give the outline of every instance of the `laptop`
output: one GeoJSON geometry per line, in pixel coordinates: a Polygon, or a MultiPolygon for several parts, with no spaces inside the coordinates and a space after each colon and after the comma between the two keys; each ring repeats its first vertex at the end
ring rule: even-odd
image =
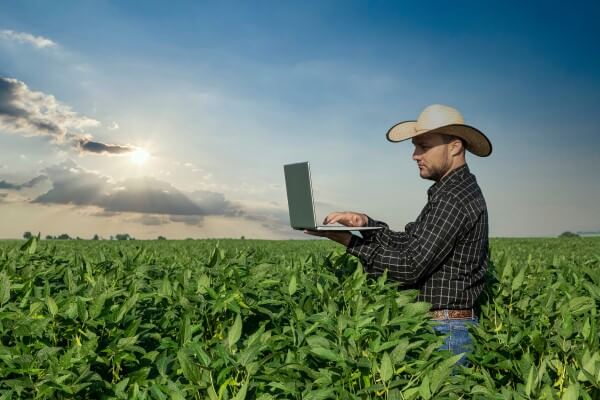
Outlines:
{"type": "Polygon", "coordinates": [[[293,229],[299,230],[336,231],[359,231],[381,229],[381,227],[350,227],[339,225],[324,225],[318,226],[316,222],[309,163],[307,162],[296,163],[284,165],[284,169],[290,222],[293,229]]]}

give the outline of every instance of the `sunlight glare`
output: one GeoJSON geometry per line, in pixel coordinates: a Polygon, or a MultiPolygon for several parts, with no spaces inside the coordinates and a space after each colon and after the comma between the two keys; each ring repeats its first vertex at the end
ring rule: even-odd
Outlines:
{"type": "Polygon", "coordinates": [[[139,165],[143,165],[150,157],[150,154],[145,150],[141,148],[137,148],[136,150],[131,153],[131,161],[135,164],[139,165]]]}

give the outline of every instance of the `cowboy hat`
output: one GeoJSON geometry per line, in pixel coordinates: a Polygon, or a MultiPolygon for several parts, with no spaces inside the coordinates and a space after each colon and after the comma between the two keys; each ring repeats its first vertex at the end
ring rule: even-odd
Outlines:
{"type": "Polygon", "coordinates": [[[490,155],[492,151],[492,146],[490,140],[479,130],[471,126],[464,124],[464,119],[457,109],[447,106],[439,104],[434,104],[425,108],[420,114],[417,120],[403,121],[391,127],[386,134],[386,138],[392,142],[400,142],[425,133],[436,133],[450,135],[458,137],[462,139],[466,142],[466,149],[477,156],[485,157],[490,155]]]}

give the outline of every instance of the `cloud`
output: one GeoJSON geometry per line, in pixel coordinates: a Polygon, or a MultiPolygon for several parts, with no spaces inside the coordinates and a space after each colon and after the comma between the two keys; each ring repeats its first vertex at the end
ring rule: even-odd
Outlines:
{"type": "Polygon", "coordinates": [[[70,136],[80,136],[70,132],[81,131],[87,128],[100,125],[99,121],[79,115],[71,110],[71,108],[57,101],[54,96],[30,90],[24,82],[15,79],[0,77],[0,128],[27,136],[49,136],[55,141],[60,143],[70,136]]]}
{"type": "Polygon", "coordinates": [[[71,159],[60,164],[48,167],[43,171],[52,184],[52,189],[36,198],[33,202],[38,203],[68,204],[79,205],[93,205],[100,206],[102,201],[108,195],[112,185],[109,180],[109,178],[81,168],[71,159]]]}
{"type": "MultiPolygon", "coordinates": [[[[34,203],[51,204],[69,204],[83,206],[97,206],[110,216],[114,213],[128,212],[133,213],[168,215],[175,218],[176,222],[184,222],[190,224],[199,224],[203,216],[222,215],[240,215],[239,207],[228,201],[222,193],[218,193],[206,191],[196,191],[188,194],[183,192],[166,182],[151,177],[137,178],[131,178],[115,182],[107,177],[80,167],[71,159],[60,164],[49,167],[43,170],[44,174],[52,184],[52,189],[32,200],[34,203]],[[179,218],[173,216],[188,216],[179,218]]],[[[146,218],[146,222],[152,221],[146,218]]]]}
{"type": "Polygon", "coordinates": [[[72,160],[68,160],[62,163],[45,168],[40,176],[20,185],[2,182],[6,189],[16,190],[20,187],[29,187],[42,180],[48,180],[52,187],[31,202],[39,204],[53,204],[98,207],[91,215],[99,217],[114,217],[127,212],[130,221],[149,226],[156,226],[171,223],[181,223],[191,226],[202,226],[205,217],[218,216],[244,219],[255,222],[274,232],[295,236],[289,225],[287,211],[274,207],[244,207],[228,200],[223,193],[204,190],[189,192],[183,192],[169,183],[152,177],[132,178],[116,181],[95,172],[84,169],[72,160]]]}
{"type": "Polygon", "coordinates": [[[0,189],[19,190],[23,189],[24,188],[30,188],[34,186],[43,181],[47,180],[47,176],[41,175],[34,178],[29,181],[22,184],[13,184],[8,182],[4,180],[0,181],[0,189]]]}
{"type": "Polygon", "coordinates": [[[294,230],[290,227],[288,209],[270,208],[255,208],[246,211],[243,218],[260,223],[263,227],[275,232],[285,234],[292,237],[301,238],[306,238],[304,234],[294,230]]]}
{"type": "Polygon", "coordinates": [[[169,219],[165,216],[161,215],[142,215],[136,218],[130,220],[144,225],[151,226],[157,226],[167,224],[169,223],[169,219]]]}
{"type": "Polygon", "coordinates": [[[135,147],[128,145],[106,144],[92,140],[92,135],[85,133],[87,129],[101,126],[100,122],[94,119],[79,115],[68,106],[57,101],[54,96],[30,90],[24,82],[11,78],[0,77],[0,129],[26,136],[39,136],[48,137],[56,144],[70,144],[81,151],[94,154],[123,154],[135,151],[135,147]]]}
{"type": "Polygon", "coordinates": [[[111,212],[103,210],[89,214],[92,216],[99,217],[112,217],[117,216],[121,213],[115,212],[111,212]]]}
{"type": "Polygon", "coordinates": [[[10,30],[0,30],[0,39],[33,45],[34,47],[41,48],[50,48],[58,46],[55,42],[50,39],[40,36],[35,36],[31,34],[23,32],[17,32],[10,30]]]}
{"type": "Polygon", "coordinates": [[[203,216],[196,216],[182,215],[176,216],[174,215],[169,218],[173,222],[181,222],[187,225],[194,226],[201,226],[203,221],[203,216]]]}
{"type": "Polygon", "coordinates": [[[114,191],[104,198],[99,204],[108,211],[131,212],[136,212],[156,214],[195,215],[206,215],[202,207],[191,200],[183,193],[168,183],[152,178],[146,177],[144,178],[131,178],[121,182],[120,185],[122,189],[114,191]]]}
{"type": "Polygon", "coordinates": [[[168,224],[171,222],[179,223],[183,223],[187,225],[194,226],[201,226],[204,219],[204,216],[194,215],[167,215],[147,214],[144,214],[128,219],[128,221],[139,223],[149,226],[158,226],[168,224]]]}
{"type": "Polygon", "coordinates": [[[202,215],[214,215],[235,216],[239,216],[243,211],[237,206],[225,199],[224,194],[216,192],[200,190],[189,193],[189,197],[196,203],[201,205],[202,211],[202,215]]]}
{"type": "Polygon", "coordinates": [[[100,154],[104,153],[109,154],[118,154],[129,153],[135,151],[135,147],[126,145],[105,144],[88,140],[82,139],[79,142],[79,146],[82,151],[87,152],[100,154]]]}

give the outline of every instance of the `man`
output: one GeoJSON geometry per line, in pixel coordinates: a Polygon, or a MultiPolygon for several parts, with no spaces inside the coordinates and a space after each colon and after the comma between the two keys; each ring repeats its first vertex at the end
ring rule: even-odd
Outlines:
{"type": "MultiPolygon", "coordinates": [[[[470,171],[465,160],[465,150],[482,157],[490,156],[492,149],[491,143],[484,134],[475,128],[465,124],[461,115],[456,109],[442,105],[434,104],[424,109],[416,121],[406,121],[395,125],[387,133],[387,140],[397,143],[411,138],[415,148],[412,159],[417,162],[421,178],[436,181],[428,190],[428,201],[416,220],[406,225],[403,232],[392,231],[385,223],[373,220],[365,214],[353,212],[334,212],[325,217],[324,224],[338,223],[348,226],[380,226],[384,229],[362,232],[363,238],[344,232],[326,232],[304,231],[308,234],[327,237],[347,247],[347,252],[358,257],[369,274],[380,275],[387,269],[389,278],[401,282],[405,288],[419,288],[418,300],[430,302],[432,306],[432,318],[438,322],[434,329],[449,335],[443,348],[451,350],[457,354],[468,351],[471,344],[467,329],[467,324],[479,322],[473,306],[484,287],[484,276],[487,269],[489,253],[488,238],[488,217],[486,203],[474,176],[470,171]]],[[[459,362],[465,364],[467,360],[463,357],[459,362]]]]}

